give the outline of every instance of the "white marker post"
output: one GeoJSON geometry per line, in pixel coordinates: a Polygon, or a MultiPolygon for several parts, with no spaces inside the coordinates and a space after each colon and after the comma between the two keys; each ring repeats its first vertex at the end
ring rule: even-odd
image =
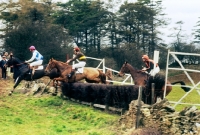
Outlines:
{"type": "MultiPolygon", "coordinates": [[[[154,62],[157,63],[158,63],[159,57],[159,51],[154,51],[154,62]]],[[[154,66],[154,70],[155,72],[156,65],[155,63],[154,66]]],[[[155,76],[155,73],[154,74],[155,76]]]]}

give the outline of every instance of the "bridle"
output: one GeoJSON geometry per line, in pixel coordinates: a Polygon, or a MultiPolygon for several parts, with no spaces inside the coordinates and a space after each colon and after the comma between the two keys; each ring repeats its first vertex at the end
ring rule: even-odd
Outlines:
{"type": "Polygon", "coordinates": [[[48,68],[48,72],[49,72],[53,71],[51,70],[55,68],[52,67],[52,60],[51,63],[50,62],[47,66],[48,68]]]}

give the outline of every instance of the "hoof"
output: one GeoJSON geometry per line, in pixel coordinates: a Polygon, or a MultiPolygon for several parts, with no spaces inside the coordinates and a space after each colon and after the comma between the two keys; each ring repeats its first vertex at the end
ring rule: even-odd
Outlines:
{"type": "Polygon", "coordinates": [[[14,91],[10,91],[8,95],[11,96],[13,92],[14,91]]]}
{"type": "Polygon", "coordinates": [[[52,96],[57,96],[57,93],[52,93],[52,96]]]}

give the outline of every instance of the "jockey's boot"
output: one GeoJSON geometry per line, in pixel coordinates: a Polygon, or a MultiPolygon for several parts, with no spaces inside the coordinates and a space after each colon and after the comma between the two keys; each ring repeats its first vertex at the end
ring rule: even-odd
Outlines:
{"type": "Polygon", "coordinates": [[[68,79],[69,79],[74,75],[75,71],[70,71],[72,72],[68,74],[68,79]]]}
{"type": "Polygon", "coordinates": [[[30,69],[28,73],[28,74],[32,74],[32,69],[30,69]]]}
{"type": "Polygon", "coordinates": [[[33,77],[33,69],[30,69],[28,74],[32,75],[31,76],[31,81],[33,77]]]}
{"type": "Polygon", "coordinates": [[[70,79],[75,73],[76,69],[74,71],[73,69],[69,75],[68,73],[68,79],[70,79]]]}

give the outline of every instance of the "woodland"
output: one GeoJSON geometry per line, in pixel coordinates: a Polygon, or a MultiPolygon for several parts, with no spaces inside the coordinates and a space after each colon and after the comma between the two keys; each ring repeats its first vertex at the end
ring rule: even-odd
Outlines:
{"type": "MultiPolygon", "coordinates": [[[[161,28],[167,25],[169,18],[165,18],[165,14],[163,11],[162,1],[144,0],[139,0],[133,3],[124,2],[117,11],[113,12],[114,4],[112,0],[106,4],[102,1],[98,0],[70,0],[65,3],[52,3],[51,0],[46,0],[38,2],[34,2],[34,0],[19,0],[19,2],[1,3],[0,6],[0,18],[5,26],[5,28],[1,28],[0,38],[4,41],[2,48],[6,51],[11,52],[17,57],[23,60],[27,60],[32,56],[28,49],[29,45],[34,45],[38,51],[42,53],[44,57],[44,63],[48,63],[49,58],[54,58],[65,62],[68,57],[72,57],[73,53],[72,48],[74,43],[76,43],[84,54],[89,57],[102,58],[106,58],[106,66],[118,70],[125,61],[131,63],[134,67],[141,68],[142,64],[142,55],[147,54],[151,59],[155,50],[160,51],[159,64],[162,70],[166,68],[166,61],[168,49],[169,50],[177,52],[198,53],[199,51],[198,45],[200,38],[200,29],[197,21],[197,26],[194,32],[195,39],[190,43],[185,43],[183,39],[187,38],[182,33],[181,25],[184,23],[181,21],[177,22],[177,28],[171,34],[177,39],[170,44],[166,44],[158,35],[162,34],[161,28]]],[[[88,61],[86,66],[93,66],[97,63],[88,61]]],[[[195,61],[199,61],[199,58],[193,57],[187,58],[195,61]]],[[[180,56],[180,60],[184,59],[184,56],[180,56]]]]}

